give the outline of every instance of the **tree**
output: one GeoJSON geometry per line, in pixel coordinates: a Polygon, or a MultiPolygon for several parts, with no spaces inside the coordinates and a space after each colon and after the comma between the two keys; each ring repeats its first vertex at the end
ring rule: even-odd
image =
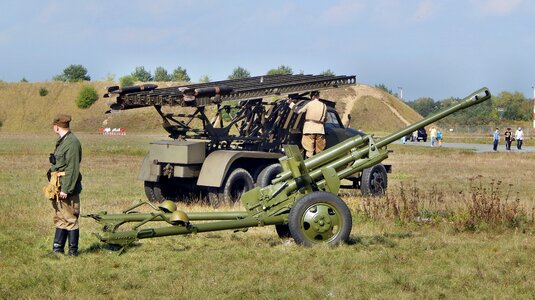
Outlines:
{"type": "Polygon", "coordinates": [[[79,64],[74,64],[65,68],[62,74],[54,76],[53,79],[55,81],[66,81],[70,82],[89,81],[91,80],[90,76],[87,73],[87,69],[83,66],[79,64]]]}
{"type": "Polygon", "coordinates": [[[130,75],[126,75],[119,78],[119,84],[121,87],[130,86],[134,85],[135,81],[133,77],[130,75]]]}
{"type": "Polygon", "coordinates": [[[67,81],[66,77],[62,74],[57,75],[53,76],[52,80],[55,81],[67,81]]]}
{"type": "Polygon", "coordinates": [[[320,73],[320,75],[329,76],[335,76],[335,73],[333,72],[329,69],[325,70],[320,73]]]}
{"type": "Polygon", "coordinates": [[[183,67],[178,66],[173,72],[172,77],[174,81],[190,82],[191,80],[187,73],[187,70],[182,68],[183,67]]]}
{"type": "Polygon", "coordinates": [[[293,71],[291,67],[284,65],[282,65],[278,67],[279,68],[269,70],[267,73],[267,75],[292,75],[293,73],[293,71]]]}
{"type": "MultiPolygon", "coordinates": [[[[457,112],[445,118],[438,121],[439,125],[445,127],[452,127],[460,125],[474,126],[487,125],[498,120],[497,112],[493,110],[491,101],[486,101],[482,103],[457,112]]],[[[464,99],[454,98],[448,98],[435,103],[435,112],[441,110],[448,108],[461,103],[464,99]]]]}
{"type": "Polygon", "coordinates": [[[204,75],[200,77],[199,82],[202,83],[206,83],[211,81],[211,79],[208,75],[204,75]]]}
{"type": "Polygon", "coordinates": [[[91,86],[84,86],[81,90],[77,98],[76,99],[76,104],[78,108],[84,109],[89,108],[92,104],[98,100],[98,95],[95,89],[91,86]]]}
{"type": "Polygon", "coordinates": [[[28,83],[28,81],[24,76],[20,81],[20,82],[24,83],[28,83]]]}
{"type": "Polygon", "coordinates": [[[492,103],[496,110],[499,108],[503,110],[502,118],[510,120],[520,120],[527,121],[531,120],[531,112],[529,106],[524,104],[529,102],[529,100],[525,98],[523,94],[519,92],[502,92],[496,96],[492,98],[492,103]]]}
{"type": "Polygon", "coordinates": [[[151,74],[150,71],[145,70],[144,66],[139,66],[135,68],[135,69],[131,74],[132,78],[136,81],[146,82],[148,81],[152,81],[152,79],[153,79],[151,74]]]}
{"type": "Polygon", "coordinates": [[[232,74],[228,76],[229,81],[230,80],[235,79],[241,79],[250,77],[250,72],[240,66],[238,66],[233,70],[232,74]]]}
{"type": "Polygon", "coordinates": [[[423,97],[417,99],[412,102],[407,102],[408,105],[421,115],[425,117],[427,116],[431,113],[437,111],[438,106],[437,105],[433,99],[428,97],[423,97]]]}
{"type": "Polygon", "coordinates": [[[167,70],[160,66],[156,68],[154,72],[154,80],[160,82],[164,82],[171,81],[171,75],[168,74],[167,70]]]}

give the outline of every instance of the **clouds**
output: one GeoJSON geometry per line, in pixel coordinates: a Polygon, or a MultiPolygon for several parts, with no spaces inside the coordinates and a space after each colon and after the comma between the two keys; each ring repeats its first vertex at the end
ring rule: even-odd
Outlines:
{"type": "Polygon", "coordinates": [[[225,78],[235,66],[240,65],[257,75],[281,64],[290,65],[293,69],[313,73],[328,69],[340,74],[357,74],[366,83],[383,83],[391,87],[404,85],[407,98],[429,96],[440,99],[458,90],[471,90],[477,77],[472,75],[472,70],[478,70],[483,66],[492,66],[493,72],[485,72],[486,86],[494,84],[504,90],[519,90],[523,86],[532,86],[534,65],[531,53],[535,42],[532,17],[535,13],[535,0],[471,0],[467,1],[441,0],[274,0],[270,1],[158,0],[149,3],[143,0],[89,1],[29,0],[22,1],[6,0],[0,3],[0,47],[1,81],[18,81],[23,75],[30,80],[47,80],[71,63],[83,63],[95,80],[111,73],[121,76],[142,65],[149,69],[159,66],[171,69],[179,65],[186,68],[192,79],[207,73],[213,80],[225,78]],[[503,79],[515,71],[520,79],[513,81],[503,79]]]}
{"type": "Polygon", "coordinates": [[[483,11],[485,13],[491,15],[500,16],[504,16],[509,15],[519,10],[524,2],[524,0],[473,0],[474,4],[477,10],[483,11]]]}
{"type": "Polygon", "coordinates": [[[363,10],[364,6],[360,1],[354,0],[343,0],[330,7],[324,12],[322,16],[325,21],[335,23],[343,23],[351,21],[359,15],[363,10]]]}
{"type": "Polygon", "coordinates": [[[424,0],[419,3],[418,3],[415,14],[414,15],[414,19],[419,20],[426,20],[432,17],[436,11],[437,10],[437,6],[435,2],[431,0],[424,0]]]}

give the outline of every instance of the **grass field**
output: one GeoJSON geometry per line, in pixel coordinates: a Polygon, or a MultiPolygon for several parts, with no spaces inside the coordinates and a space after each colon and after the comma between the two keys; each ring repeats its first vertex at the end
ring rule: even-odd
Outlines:
{"type": "MultiPolygon", "coordinates": [[[[393,164],[387,197],[367,199],[352,193],[344,193],[354,219],[350,243],[339,247],[303,248],[290,241],[280,240],[272,227],[250,229],[247,233],[230,231],[142,240],[122,255],[102,247],[91,234],[100,228],[90,219],[81,219],[81,255],[76,258],[48,255],[53,239],[52,209],[49,201],[44,199],[41,192],[48,166],[48,153],[53,150],[55,138],[52,133],[36,135],[0,134],[0,299],[32,298],[133,299],[157,298],[212,299],[293,299],[442,298],[446,299],[473,298],[526,299],[535,295],[535,245],[533,220],[535,164],[535,154],[517,153],[478,153],[442,148],[391,146],[393,152],[385,163],[393,164]]],[[[82,213],[106,211],[117,212],[144,198],[142,184],[135,179],[144,154],[148,149],[148,142],[165,136],[144,135],[122,137],[79,134],[84,147],[82,213]]],[[[207,207],[193,206],[184,210],[212,210],[207,207]]]]}

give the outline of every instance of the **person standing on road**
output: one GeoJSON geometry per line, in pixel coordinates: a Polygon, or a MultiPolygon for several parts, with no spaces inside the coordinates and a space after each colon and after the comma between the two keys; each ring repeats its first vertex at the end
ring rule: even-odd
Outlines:
{"type": "Polygon", "coordinates": [[[437,134],[436,130],[434,126],[433,125],[430,131],[431,143],[431,147],[434,147],[437,136],[437,134]]]}
{"type": "Polygon", "coordinates": [[[418,130],[416,130],[412,133],[411,138],[411,142],[418,142],[418,130]]]}
{"type": "Polygon", "coordinates": [[[507,128],[507,129],[504,134],[504,138],[506,149],[507,150],[511,150],[512,137],[512,133],[511,128],[507,128]]]}
{"type": "Polygon", "coordinates": [[[437,129],[436,134],[436,139],[439,147],[443,146],[442,145],[442,134],[440,129],[437,129]]]}
{"type": "Polygon", "coordinates": [[[51,166],[47,174],[51,183],[54,182],[57,188],[55,197],[52,201],[52,205],[55,211],[55,215],[53,219],[56,227],[53,248],[53,253],[64,253],[65,244],[68,238],[69,244],[68,256],[78,256],[79,229],[80,201],[79,195],[82,191],[80,167],[80,163],[82,158],[82,148],[78,139],[70,130],[71,116],[60,114],[53,121],[53,130],[59,137],[54,152],[50,156],[50,160],[51,166]]]}
{"type": "MultiPolygon", "coordinates": [[[[303,129],[302,145],[306,152],[307,159],[318,153],[324,150],[326,143],[324,125],[326,119],[327,109],[325,104],[320,101],[320,95],[318,91],[313,91],[311,94],[311,101],[296,112],[298,114],[305,113],[305,121],[303,129]]],[[[294,103],[290,101],[290,108],[293,109],[294,103]]]]}
{"type": "Polygon", "coordinates": [[[517,142],[517,149],[520,150],[521,150],[521,146],[522,148],[524,134],[522,128],[520,127],[519,126],[515,133],[515,138],[517,142]]]}
{"type": "Polygon", "coordinates": [[[499,128],[496,128],[494,133],[493,136],[493,150],[496,151],[497,151],[499,140],[500,139],[499,132],[499,128]]]}

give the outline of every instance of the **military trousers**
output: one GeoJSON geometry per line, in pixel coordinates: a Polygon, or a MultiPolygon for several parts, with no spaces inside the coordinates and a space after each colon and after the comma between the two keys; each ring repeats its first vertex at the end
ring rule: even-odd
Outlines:
{"type": "Polygon", "coordinates": [[[80,200],[79,195],[70,195],[65,199],[52,200],[52,204],[55,211],[55,214],[53,220],[56,227],[61,229],[72,230],[79,229],[79,224],[78,220],[80,213],[80,200]]]}
{"type": "Polygon", "coordinates": [[[316,154],[324,150],[326,144],[325,135],[323,134],[303,134],[302,141],[302,145],[305,150],[306,150],[306,154],[307,158],[311,157],[316,154]]]}

